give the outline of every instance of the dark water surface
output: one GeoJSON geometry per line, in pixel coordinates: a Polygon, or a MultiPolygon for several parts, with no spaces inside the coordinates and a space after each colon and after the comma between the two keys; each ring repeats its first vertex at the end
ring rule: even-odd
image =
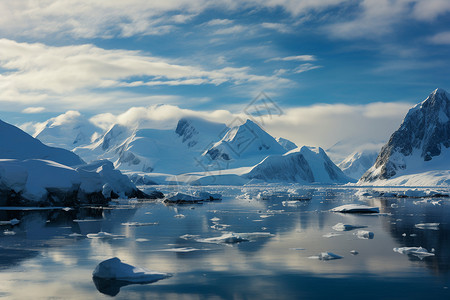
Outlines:
{"type": "MultiPolygon", "coordinates": [[[[450,299],[450,199],[409,199],[357,197],[354,189],[315,187],[312,200],[285,207],[279,197],[262,200],[256,199],[257,189],[215,187],[208,190],[221,193],[225,196],[221,202],[209,202],[202,205],[167,206],[159,202],[123,201],[109,208],[84,208],[77,210],[0,210],[0,220],[20,219],[19,225],[0,225],[0,297],[15,299],[98,299],[114,297],[118,299],[430,299],[450,299]],[[93,281],[92,273],[99,262],[116,256],[126,263],[161,272],[173,273],[172,277],[149,284],[128,285],[124,282],[93,281]],[[198,242],[202,239],[220,236],[226,232],[245,233],[266,232],[274,235],[251,238],[248,242],[230,245],[198,242]],[[347,203],[362,203],[380,207],[381,215],[357,215],[333,213],[327,210],[347,203]],[[429,250],[434,249],[435,256],[422,258],[393,252],[394,247],[421,246],[429,250]],[[356,235],[357,229],[344,232],[333,231],[332,226],[339,223],[368,226],[362,229],[375,233],[373,239],[361,239],[356,235]],[[326,251],[341,255],[342,259],[326,261],[310,258],[326,251]],[[92,239],[85,236],[101,231],[120,236],[113,239],[92,239]],[[440,223],[438,230],[415,228],[417,223],[440,223]],[[121,225],[128,222],[157,223],[157,225],[137,226],[121,225]],[[187,247],[199,249],[191,252],[176,252],[170,249],[187,247]],[[220,218],[215,222],[224,225],[214,228],[212,218],[220,218]],[[197,235],[193,238],[181,238],[184,234],[197,235]],[[4,230],[15,231],[14,235],[4,234],[4,230]],[[323,237],[329,233],[342,234],[337,236],[323,237]],[[352,255],[350,250],[355,250],[360,254],[352,255]],[[79,232],[79,237],[69,236],[79,232]]],[[[164,187],[162,191],[167,193],[172,187],[164,187]]]]}

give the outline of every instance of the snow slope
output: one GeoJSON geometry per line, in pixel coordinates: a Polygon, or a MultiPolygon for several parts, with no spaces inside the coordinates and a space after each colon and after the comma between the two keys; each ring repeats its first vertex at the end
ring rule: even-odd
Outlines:
{"type": "Polygon", "coordinates": [[[297,145],[291,141],[287,139],[280,137],[275,140],[287,151],[290,151],[298,147],[297,146],[297,145]]]}
{"type": "Polygon", "coordinates": [[[337,166],[348,176],[357,180],[374,164],[377,158],[379,152],[379,148],[377,149],[367,149],[356,151],[351,154],[341,162],[337,166]]]}
{"type": "Polygon", "coordinates": [[[40,141],[34,138],[20,129],[14,126],[0,120],[0,140],[2,141],[0,147],[0,159],[17,159],[21,160],[30,159],[38,159],[49,160],[69,166],[73,166],[83,164],[84,162],[81,158],[72,152],[64,149],[50,147],[44,144],[40,141]]]}
{"type": "Polygon", "coordinates": [[[262,129],[251,120],[247,120],[245,123],[234,127],[228,130],[222,139],[216,143],[205,152],[204,156],[214,161],[223,161],[227,163],[229,167],[235,167],[250,166],[258,163],[268,155],[283,155],[286,151],[273,137],[262,129]]]}
{"type": "Polygon", "coordinates": [[[383,185],[398,184],[408,185],[413,182],[417,185],[447,185],[449,181],[450,159],[450,94],[441,89],[436,89],[422,102],[410,109],[399,129],[392,134],[388,143],[382,149],[374,165],[360,179],[359,184],[383,185]]]}
{"type": "Polygon", "coordinates": [[[68,150],[72,150],[76,147],[89,144],[99,136],[102,130],[90,122],[77,111],[67,111],[67,112],[56,117],[48,120],[37,130],[33,136],[45,144],[50,146],[63,148],[68,150]]]}
{"type": "Polygon", "coordinates": [[[305,183],[321,183],[325,184],[336,183],[345,183],[354,181],[343,173],[329,158],[323,149],[304,146],[295,149],[283,155],[277,155],[269,156],[257,165],[248,173],[243,176],[252,179],[260,179],[266,181],[279,181],[305,183]]]}

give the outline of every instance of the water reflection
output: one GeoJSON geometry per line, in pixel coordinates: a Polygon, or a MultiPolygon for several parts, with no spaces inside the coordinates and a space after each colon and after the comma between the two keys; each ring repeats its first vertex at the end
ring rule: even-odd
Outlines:
{"type": "Polygon", "coordinates": [[[158,202],[140,203],[110,208],[85,208],[69,211],[58,210],[40,211],[0,211],[1,220],[20,219],[20,224],[13,226],[1,226],[1,230],[10,229],[17,233],[13,236],[0,236],[0,279],[2,290],[17,298],[26,298],[32,294],[55,298],[58,290],[67,290],[67,298],[93,298],[104,295],[125,299],[159,297],[184,297],[188,299],[209,298],[274,298],[283,299],[319,296],[323,298],[337,295],[332,290],[346,292],[339,284],[351,285],[355,295],[367,298],[383,298],[382,291],[389,290],[401,298],[401,289],[414,296],[425,296],[426,288],[444,297],[450,296],[444,287],[449,285],[450,262],[449,227],[450,211],[448,199],[441,199],[441,205],[409,199],[381,198],[362,198],[355,196],[352,189],[315,187],[312,199],[292,206],[282,204],[282,199],[237,199],[241,189],[227,190],[223,201],[203,204],[167,207],[158,202]],[[123,282],[104,281],[92,283],[92,271],[99,262],[115,256],[130,264],[142,266],[153,270],[176,274],[172,278],[149,285],[127,285],[123,282]],[[238,233],[269,232],[275,236],[229,246],[220,244],[208,244],[180,237],[187,234],[205,238],[221,236],[226,231],[238,233]],[[382,214],[374,216],[331,213],[329,209],[348,203],[360,203],[379,207],[382,214]],[[367,226],[363,229],[374,233],[373,239],[359,239],[354,230],[342,232],[340,236],[324,238],[325,233],[336,232],[332,227],[338,223],[367,226]],[[393,252],[393,247],[421,246],[430,250],[434,247],[436,256],[422,259],[393,252]],[[320,261],[307,258],[327,251],[343,256],[339,261],[320,261]],[[102,231],[125,237],[120,239],[88,239],[85,235],[102,231]],[[439,230],[418,229],[414,226],[419,223],[440,223],[439,230]],[[202,250],[184,253],[157,250],[190,247],[202,250]],[[123,226],[125,222],[159,223],[153,226],[123,226]],[[230,226],[221,231],[213,228],[214,222],[230,226]],[[27,295],[20,287],[27,282],[27,295]],[[84,237],[72,237],[72,233],[79,233],[84,237]],[[358,255],[350,255],[352,250],[359,251],[358,255]],[[183,214],[185,218],[174,218],[178,214],[183,214]],[[373,292],[366,296],[367,289],[373,292]]]}

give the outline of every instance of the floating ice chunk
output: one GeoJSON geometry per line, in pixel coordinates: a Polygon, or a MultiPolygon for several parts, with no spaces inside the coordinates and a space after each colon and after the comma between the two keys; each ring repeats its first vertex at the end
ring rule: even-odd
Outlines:
{"type": "Polygon", "coordinates": [[[79,233],[72,233],[68,235],[71,237],[82,237],[85,236],[79,233]]]}
{"type": "Polygon", "coordinates": [[[178,192],[177,192],[173,194],[169,194],[163,202],[167,204],[189,204],[198,203],[203,201],[204,200],[200,198],[195,196],[185,194],[178,192]]]}
{"type": "Polygon", "coordinates": [[[416,224],[415,227],[421,229],[438,230],[439,230],[440,223],[419,223],[421,224],[416,224]]]}
{"type": "Polygon", "coordinates": [[[344,205],[331,209],[330,211],[334,212],[349,213],[379,213],[379,208],[377,207],[372,207],[364,205],[358,204],[346,204],[348,205],[344,205]]]}
{"type": "Polygon", "coordinates": [[[179,248],[171,248],[167,249],[153,250],[156,251],[167,252],[184,253],[192,252],[197,251],[207,251],[211,249],[201,249],[189,247],[181,247],[179,248]]]}
{"type": "Polygon", "coordinates": [[[355,229],[361,228],[365,228],[368,226],[360,225],[354,225],[339,223],[338,223],[332,227],[333,230],[338,231],[349,231],[355,229]]]}
{"type": "Polygon", "coordinates": [[[20,220],[19,220],[15,218],[13,219],[12,219],[8,221],[0,221],[0,225],[16,225],[20,223],[20,220]]]}
{"type": "Polygon", "coordinates": [[[173,216],[176,218],[185,218],[185,215],[181,214],[177,214],[173,216]]]}
{"type": "Polygon", "coordinates": [[[264,215],[260,215],[260,218],[264,219],[267,218],[274,216],[272,215],[262,214],[264,215]]]}
{"type": "Polygon", "coordinates": [[[268,232],[253,232],[251,233],[235,233],[239,236],[249,240],[254,240],[260,238],[272,237],[275,235],[268,232]]]}
{"type": "Polygon", "coordinates": [[[339,233],[332,232],[330,233],[324,234],[323,237],[327,238],[338,237],[336,236],[340,236],[343,234],[339,233]]]}
{"type": "Polygon", "coordinates": [[[359,230],[353,234],[355,235],[360,239],[373,239],[374,237],[374,233],[370,231],[362,230],[359,230]]]}
{"type": "Polygon", "coordinates": [[[200,236],[198,235],[186,234],[179,237],[186,240],[198,238],[200,236]]]}
{"type": "Polygon", "coordinates": [[[212,222],[216,222],[220,221],[220,218],[216,217],[214,217],[210,219],[212,222]]]}
{"type": "Polygon", "coordinates": [[[117,235],[100,231],[102,232],[87,234],[87,237],[93,239],[110,239],[118,238],[122,238],[126,237],[122,235],[117,235]]]}
{"type": "Polygon", "coordinates": [[[209,201],[220,200],[222,199],[222,195],[218,193],[210,193],[203,191],[196,191],[193,193],[193,197],[194,196],[201,199],[203,201],[209,201]]]}
{"type": "Polygon", "coordinates": [[[298,251],[307,250],[305,248],[290,248],[288,249],[298,251]]]}
{"type": "Polygon", "coordinates": [[[197,239],[198,242],[209,243],[238,243],[242,242],[249,241],[249,239],[247,239],[238,235],[239,234],[231,233],[227,233],[218,237],[214,237],[202,239],[197,239]]]}
{"type": "Polygon", "coordinates": [[[14,231],[6,230],[2,233],[5,235],[14,235],[17,233],[14,231]]]}
{"type": "Polygon", "coordinates": [[[401,254],[405,254],[417,256],[418,258],[422,259],[425,257],[430,256],[434,256],[435,254],[430,252],[429,253],[427,249],[420,247],[402,247],[398,248],[393,248],[393,251],[401,254]]]}
{"type": "Polygon", "coordinates": [[[124,223],[121,223],[121,225],[126,226],[135,226],[133,227],[146,226],[157,225],[160,223],[156,222],[147,223],[135,222],[128,222],[124,223]]]}
{"type": "Polygon", "coordinates": [[[137,237],[136,242],[146,242],[151,240],[144,238],[143,238],[138,238],[137,237]]]}
{"type": "Polygon", "coordinates": [[[312,256],[308,258],[315,259],[323,260],[325,261],[339,259],[343,258],[343,257],[338,255],[331,252],[323,252],[316,256],[312,256]]]}
{"type": "Polygon", "coordinates": [[[352,255],[356,255],[360,253],[359,252],[355,250],[351,250],[350,252],[352,255]]]}
{"type": "Polygon", "coordinates": [[[119,258],[115,257],[104,261],[97,265],[97,266],[93,272],[93,277],[101,278],[103,279],[120,280],[135,283],[149,283],[153,282],[170,277],[171,275],[166,273],[162,273],[149,270],[141,267],[137,267],[124,263],[119,259],[119,258]]]}
{"type": "Polygon", "coordinates": [[[217,224],[219,223],[215,224],[209,227],[216,230],[225,230],[227,228],[231,226],[232,225],[222,224],[217,224]]]}

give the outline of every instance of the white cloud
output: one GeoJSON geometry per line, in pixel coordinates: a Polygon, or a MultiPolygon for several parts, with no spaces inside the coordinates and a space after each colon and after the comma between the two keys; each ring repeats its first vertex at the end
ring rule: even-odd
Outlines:
{"type": "Polygon", "coordinates": [[[261,25],[263,28],[275,30],[281,33],[287,33],[291,32],[291,28],[289,28],[286,24],[278,23],[272,23],[264,22],[266,23],[262,23],[261,25]]]}
{"type": "MultiPolygon", "coordinates": [[[[284,114],[280,116],[265,117],[259,123],[262,127],[275,137],[282,137],[290,139],[298,145],[322,146],[326,149],[341,140],[355,141],[361,144],[371,143],[386,140],[397,129],[412,104],[408,103],[370,103],[365,105],[323,104],[301,107],[283,108],[284,114]]],[[[144,128],[152,128],[169,129],[174,128],[180,118],[188,116],[200,117],[211,121],[229,124],[237,117],[244,120],[249,117],[243,113],[234,113],[228,110],[200,111],[185,109],[172,105],[156,105],[148,107],[134,107],[121,114],[116,115],[109,113],[96,115],[90,119],[93,124],[105,129],[116,123],[144,128]]]]}
{"type": "Polygon", "coordinates": [[[322,66],[316,65],[314,65],[310,63],[304,63],[306,64],[301,64],[301,65],[294,69],[294,73],[301,73],[305,72],[319,68],[323,67],[322,66]]]}
{"type": "Polygon", "coordinates": [[[431,44],[444,45],[450,45],[450,31],[446,31],[444,32],[440,32],[429,38],[429,42],[433,43],[431,44]]]}
{"type": "Polygon", "coordinates": [[[45,111],[45,107],[28,107],[24,109],[23,108],[22,113],[28,114],[32,114],[39,113],[45,111]]]}
{"type": "Polygon", "coordinates": [[[203,25],[210,26],[217,26],[228,25],[234,22],[232,21],[234,20],[226,19],[213,19],[203,24],[203,25]]]}
{"type": "Polygon", "coordinates": [[[313,55],[297,55],[297,56],[279,57],[269,59],[268,61],[305,61],[303,62],[310,61],[315,61],[318,59],[313,55]]]}
{"type": "Polygon", "coordinates": [[[0,102],[17,102],[29,104],[41,104],[45,101],[74,102],[79,106],[89,106],[98,105],[118,96],[108,92],[115,88],[130,88],[139,86],[186,85],[200,85],[204,84],[219,85],[226,82],[238,85],[270,82],[284,84],[289,82],[289,80],[274,76],[265,76],[252,74],[249,67],[226,67],[214,70],[207,70],[199,66],[178,64],[164,58],[151,56],[138,51],[122,50],[106,50],[90,44],[60,47],[53,47],[38,43],[21,43],[6,39],[0,39],[0,67],[8,71],[0,75],[0,102]],[[81,96],[87,98],[82,101],[81,96]]]}

